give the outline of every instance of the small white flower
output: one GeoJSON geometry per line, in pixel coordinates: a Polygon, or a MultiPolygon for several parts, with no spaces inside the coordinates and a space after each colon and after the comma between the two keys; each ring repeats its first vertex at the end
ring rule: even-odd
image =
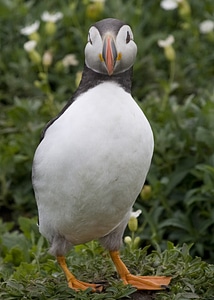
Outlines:
{"type": "Polygon", "coordinates": [[[34,40],[29,40],[31,41],[28,41],[23,45],[26,52],[30,52],[35,49],[35,48],[37,44],[38,43],[34,40]]]}
{"type": "Polygon", "coordinates": [[[171,46],[174,42],[175,40],[173,35],[169,35],[165,40],[158,40],[158,46],[164,48],[171,46]]]}
{"type": "Polygon", "coordinates": [[[131,216],[130,217],[138,218],[139,216],[142,212],[140,209],[134,212],[131,212],[131,216]]]}
{"type": "Polygon", "coordinates": [[[165,10],[173,10],[177,8],[178,6],[178,1],[174,0],[163,0],[163,2],[162,0],[160,4],[161,8],[163,8],[165,10]]]}
{"type": "Polygon", "coordinates": [[[20,32],[22,34],[28,36],[37,31],[40,25],[40,22],[39,21],[35,21],[34,23],[21,29],[20,32]]]}
{"type": "Polygon", "coordinates": [[[62,60],[62,62],[65,68],[66,67],[70,66],[74,66],[78,65],[79,62],[78,61],[75,55],[76,54],[67,54],[62,60]]]}
{"type": "Polygon", "coordinates": [[[58,12],[54,14],[50,14],[50,13],[46,11],[41,15],[41,19],[45,22],[51,22],[55,23],[59,20],[63,18],[63,14],[60,12],[58,12]]]}
{"type": "Polygon", "coordinates": [[[206,20],[202,22],[199,25],[199,29],[202,34],[206,34],[212,32],[214,29],[214,21],[210,20],[206,20]]]}

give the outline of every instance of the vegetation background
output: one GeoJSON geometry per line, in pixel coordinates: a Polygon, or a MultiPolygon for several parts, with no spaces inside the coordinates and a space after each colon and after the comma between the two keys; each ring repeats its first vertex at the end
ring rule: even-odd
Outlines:
{"type": "Polygon", "coordinates": [[[0,234],[0,298],[5,299],[119,299],[130,296],[135,299],[214,299],[214,132],[214,0],[174,0],[174,10],[165,4],[172,1],[118,0],[94,1],[84,0],[48,1],[0,0],[0,37],[1,41],[0,80],[0,209],[1,213],[0,234]],[[155,138],[155,150],[151,167],[146,184],[135,205],[135,209],[142,209],[142,214],[138,217],[139,225],[136,232],[127,231],[131,236],[131,242],[126,245],[123,251],[124,258],[133,271],[148,274],[158,274],[173,275],[171,292],[159,293],[133,293],[133,288],[123,286],[111,275],[114,271],[106,255],[101,255],[102,251],[96,241],[72,250],[68,258],[77,274],[84,279],[107,280],[110,284],[105,293],[92,295],[87,292],[78,294],[67,289],[64,277],[54,260],[47,252],[48,245],[38,232],[37,225],[37,211],[31,184],[31,170],[33,154],[38,143],[41,130],[48,121],[57,114],[77,88],[84,62],[84,48],[89,27],[96,21],[110,16],[123,20],[132,26],[138,50],[138,56],[134,67],[133,86],[133,95],[151,123],[155,138]],[[41,17],[45,11],[63,14],[56,20],[41,17]],[[37,21],[40,21],[38,28],[29,33],[24,30],[37,21]],[[134,240],[137,236],[140,241],[140,249],[135,249],[134,240]],[[207,19],[209,26],[204,29],[203,22],[207,19]],[[25,44],[31,39],[37,42],[25,44]]]}

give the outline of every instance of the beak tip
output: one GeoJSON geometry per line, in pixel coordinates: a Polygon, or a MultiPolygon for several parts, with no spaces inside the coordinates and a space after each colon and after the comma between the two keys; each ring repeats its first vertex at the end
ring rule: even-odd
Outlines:
{"type": "Polygon", "coordinates": [[[111,70],[107,70],[109,76],[112,76],[113,74],[113,69],[111,70]]]}

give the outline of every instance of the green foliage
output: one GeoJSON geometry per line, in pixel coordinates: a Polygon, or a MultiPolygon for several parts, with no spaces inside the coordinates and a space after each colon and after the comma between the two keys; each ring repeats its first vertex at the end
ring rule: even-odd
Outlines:
{"type": "Polygon", "coordinates": [[[154,244],[165,244],[165,240],[169,240],[175,243],[194,242],[194,246],[191,253],[213,260],[214,256],[213,252],[214,242],[213,236],[214,228],[214,157],[213,153],[214,145],[214,134],[213,130],[214,126],[213,118],[214,108],[214,99],[211,95],[206,98],[188,97],[182,105],[179,105],[175,96],[170,96],[167,105],[162,109],[161,104],[161,100],[158,96],[151,98],[147,98],[143,104],[147,115],[151,123],[154,132],[156,149],[154,154],[152,167],[148,176],[148,180],[152,187],[152,196],[150,200],[139,199],[137,206],[143,211],[141,228],[139,229],[142,240],[151,242],[154,244]],[[159,111],[155,108],[160,106],[159,111]]]}
{"type": "MultiPolygon", "coordinates": [[[[136,290],[129,286],[124,286],[115,275],[113,265],[108,254],[100,246],[97,242],[93,241],[87,244],[78,246],[71,250],[67,258],[68,265],[79,279],[87,281],[102,282],[105,288],[101,294],[93,293],[89,290],[82,292],[75,292],[68,288],[64,275],[54,259],[47,252],[47,244],[43,238],[39,234],[35,219],[31,219],[21,217],[19,220],[19,231],[11,231],[11,224],[5,223],[0,224],[1,235],[0,244],[1,257],[0,270],[0,295],[1,299],[97,299],[128,299],[136,290]]],[[[157,249],[148,255],[149,246],[131,251],[128,247],[124,248],[122,252],[122,258],[133,274],[154,275],[164,275],[173,277],[169,292],[165,291],[157,292],[152,294],[155,299],[212,299],[214,287],[214,266],[202,261],[200,258],[192,258],[189,253],[191,247],[185,244],[181,247],[175,247],[171,242],[167,242],[167,248],[163,251],[157,249]]]]}
{"type": "Polygon", "coordinates": [[[160,7],[160,1],[147,1],[143,0],[125,1],[108,0],[103,4],[87,0],[57,1],[45,1],[0,0],[1,52],[0,70],[1,74],[0,89],[0,208],[3,221],[0,225],[0,251],[1,255],[0,276],[2,283],[1,299],[21,299],[27,294],[30,299],[63,299],[67,298],[84,299],[113,299],[128,296],[134,290],[114,283],[112,277],[112,267],[107,258],[101,255],[101,249],[92,243],[75,249],[68,258],[76,273],[86,279],[107,279],[111,284],[103,294],[91,295],[88,291],[78,295],[67,288],[60,270],[53,259],[46,253],[47,243],[38,233],[34,217],[37,213],[31,182],[31,168],[34,151],[39,141],[41,130],[50,119],[57,114],[76,89],[84,61],[84,48],[87,38],[88,29],[93,22],[106,17],[115,17],[125,21],[132,26],[138,49],[138,56],[134,67],[133,86],[133,94],[151,123],[155,139],[155,150],[151,167],[147,180],[150,193],[146,196],[142,192],[135,206],[143,211],[136,234],[140,239],[143,250],[136,250],[133,233],[130,255],[125,251],[127,262],[135,272],[140,260],[144,262],[143,268],[139,272],[151,274],[155,272],[154,261],[164,261],[164,274],[174,274],[172,293],[157,293],[157,299],[212,299],[212,286],[213,265],[209,265],[197,258],[192,258],[188,252],[194,257],[198,256],[213,263],[214,255],[214,127],[213,51],[214,31],[203,35],[199,29],[200,22],[206,19],[213,20],[213,0],[198,1],[184,0],[190,6],[190,10],[185,12],[180,5],[176,10],[166,11],[160,7]],[[59,11],[63,13],[63,18],[55,23],[55,32],[50,34],[47,30],[47,23],[41,20],[41,15],[46,10],[53,12],[59,11]],[[158,40],[164,39],[172,33],[176,41],[171,46],[175,55],[173,59],[166,55],[166,51],[158,46],[158,40]],[[36,21],[40,20],[40,26],[34,37],[21,35],[20,29],[36,21]],[[33,38],[38,38],[36,49],[37,62],[23,48],[24,43],[33,38]],[[68,65],[64,65],[64,57],[69,54],[74,55],[74,61],[68,65]],[[43,61],[45,52],[51,54],[51,62],[47,64],[43,61]],[[153,252],[148,255],[144,246],[152,243],[153,252]],[[166,241],[181,245],[176,247],[166,241]],[[191,249],[183,243],[192,244],[191,249]]]}

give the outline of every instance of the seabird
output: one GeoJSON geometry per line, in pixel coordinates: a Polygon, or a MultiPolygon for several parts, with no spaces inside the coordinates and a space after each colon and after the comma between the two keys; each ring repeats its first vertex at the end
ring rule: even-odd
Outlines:
{"type": "Polygon", "coordinates": [[[65,260],[65,256],[72,246],[84,243],[96,239],[109,251],[112,260],[124,284],[130,284],[138,289],[147,290],[157,290],[164,289],[169,283],[171,278],[163,276],[136,276],[131,274],[121,259],[119,252],[124,231],[130,217],[133,205],[142,188],[151,163],[154,144],[153,135],[150,125],[143,112],[131,96],[131,86],[132,68],[136,57],[137,49],[130,26],[117,19],[108,18],[95,23],[89,30],[87,43],[85,49],[85,64],[80,84],[77,90],[56,118],[50,121],[43,131],[41,140],[36,150],[33,162],[32,179],[38,208],[40,233],[50,242],[50,253],[54,255],[65,274],[70,288],[77,290],[84,290],[90,287],[94,291],[101,291],[100,285],[86,283],[78,280],[69,270],[65,260]]]}

